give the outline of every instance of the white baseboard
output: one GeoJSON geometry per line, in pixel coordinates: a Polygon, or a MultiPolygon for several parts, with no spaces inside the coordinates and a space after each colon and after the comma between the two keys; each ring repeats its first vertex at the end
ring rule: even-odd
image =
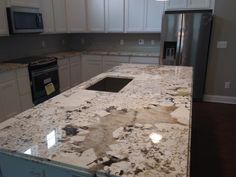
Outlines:
{"type": "Polygon", "coordinates": [[[207,102],[221,103],[232,104],[236,104],[236,97],[221,96],[215,95],[204,95],[204,99],[203,100],[207,102]]]}

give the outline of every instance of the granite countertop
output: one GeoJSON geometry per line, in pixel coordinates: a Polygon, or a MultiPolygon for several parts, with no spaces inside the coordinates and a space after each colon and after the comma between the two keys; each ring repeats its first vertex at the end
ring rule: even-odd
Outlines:
{"type": "Polygon", "coordinates": [[[53,53],[46,56],[53,56],[59,58],[57,59],[62,59],[68,57],[70,57],[83,54],[92,55],[104,55],[121,56],[129,56],[146,57],[158,57],[160,56],[159,52],[153,53],[155,52],[139,52],[121,51],[112,50],[114,51],[95,50],[86,50],[84,51],[67,51],[65,52],[53,53]]]}
{"type": "Polygon", "coordinates": [[[11,71],[9,70],[14,70],[27,67],[28,65],[27,64],[23,64],[11,63],[0,63],[0,74],[2,72],[11,71]]]}
{"type": "Polygon", "coordinates": [[[145,177],[188,176],[190,163],[189,163],[191,120],[192,67],[122,64],[83,83],[41,104],[18,115],[0,124],[0,148],[6,149],[28,154],[80,167],[93,171],[100,171],[124,177],[145,177]],[[85,89],[107,76],[111,77],[134,78],[131,82],[118,93],[102,92],[85,89]]]}

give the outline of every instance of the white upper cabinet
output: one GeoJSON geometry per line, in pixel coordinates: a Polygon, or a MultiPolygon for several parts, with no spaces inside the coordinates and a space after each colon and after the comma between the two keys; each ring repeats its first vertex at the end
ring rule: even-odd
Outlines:
{"type": "Polygon", "coordinates": [[[68,31],[69,32],[85,32],[87,31],[87,27],[86,10],[86,0],[66,0],[67,13],[68,31]]]}
{"type": "Polygon", "coordinates": [[[44,30],[45,33],[53,33],[55,32],[54,19],[53,8],[53,4],[52,0],[41,0],[41,11],[43,16],[44,30]]]}
{"type": "Polygon", "coordinates": [[[145,18],[144,31],[147,32],[161,32],[162,19],[162,15],[164,11],[164,2],[159,2],[155,0],[146,0],[145,11],[145,18]]]}
{"type": "Polygon", "coordinates": [[[166,9],[182,9],[187,8],[187,0],[168,0],[170,1],[166,2],[166,9]]]}
{"type": "Polygon", "coordinates": [[[105,0],[87,0],[87,11],[88,27],[88,31],[91,32],[104,32],[105,30],[105,0]]]}
{"type": "Polygon", "coordinates": [[[31,7],[40,8],[40,0],[8,0],[8,4],[11,6],[16,6],[31,7]]]}
{"type": "Polygon", "coordinates": [[[1,0],[0,3],[0,36],[3,35],[8,35],[8,31],[7,20],[6,9],[5,2],[1,0]]]}
{"type": "Polygon", "coordinates": [[[214,4],[215,0],[168,0],[170,1],[166,2],[166,8],[167,10],[171,10],[174,9],[172,10],[187,9],[214,9],[214,4]]]}
{"type": "Polygon", "coordinates": [[[53,0],[54,14],[55,30],[56,33],[66,33],[67,31],[67,23],[66,8],[66,4],[65,0],[53,0]]]}
{"type": "Polygon", "coordinates": [[[125,31],[128,32],[143,32],[144,28],[144,17],[145,11],[144,13],[145,7],[145,0],[126,0],[125,3],[125,31]]]}
{"type": "Polygon", "coordinates": [[[124,0],[105,0],[106,18],[106,22],[105,20],[106,26],[106,32],[124,32],[124,0]]]}
{"type": "Polygon", "coordinates": [[[211,0],[188,0],[188,8],[210,8],[211,6],[211,0]]]}

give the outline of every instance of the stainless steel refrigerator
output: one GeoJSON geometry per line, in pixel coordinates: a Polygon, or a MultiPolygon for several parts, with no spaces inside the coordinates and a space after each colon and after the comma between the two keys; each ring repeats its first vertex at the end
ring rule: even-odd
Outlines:
{"type": "Polygon", "coordinates": [[[166,11],[163,17],[162,25],[161,42],[161,64],[164,65],[190,66],[194,66],[193,96],[194,100],[202,100],[204,92],[205,83],[209,48],[211,32],[213,16],[211,10],[206,10],[202,11],[166,11]]]}

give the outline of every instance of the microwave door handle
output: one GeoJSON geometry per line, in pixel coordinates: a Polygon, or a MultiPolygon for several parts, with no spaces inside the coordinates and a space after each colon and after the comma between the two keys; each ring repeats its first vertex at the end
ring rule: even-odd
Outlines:
{"type": "Polygon", "coordinates": [[[42,25],[42,18],[40,14],[37,14],[36,19],[37,27],[41,27],[42,25]]]}

